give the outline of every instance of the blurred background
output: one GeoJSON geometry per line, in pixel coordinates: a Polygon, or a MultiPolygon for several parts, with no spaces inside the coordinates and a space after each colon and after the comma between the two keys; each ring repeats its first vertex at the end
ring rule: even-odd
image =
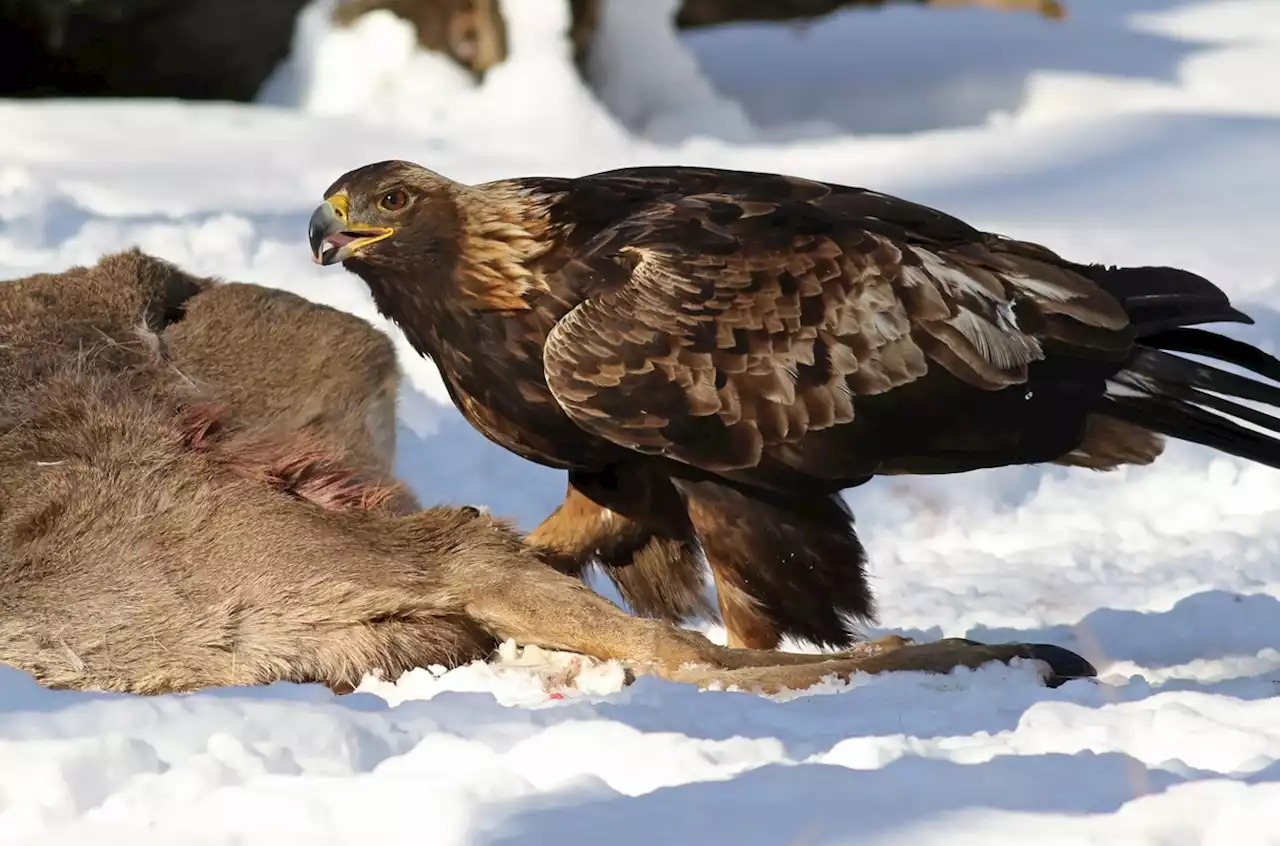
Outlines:
{"type": "MultiPolygon", "coordinates": [[[[167,97],[253,101],[291,48],[298,16],[308,4],[303,0],[5,0],[0,5],[0,45],[8,70],[0,84],[0,96],[86,96],[167,97]]],[[[567,9],[553,9],[564,0],[528,0],[567,22],[566,30],[551,37],[568,39],[576,69],[597,89],[614,54],[625,51],[617,25],[632,19],[669,20],[677,37],[695,46],[724,31],[751,31],[753,23],[777,24],[794,33],[820,25],[824,30],[845,12],[876,10],[887,5],[939,8],[969,6],[1030,13],[1060,19],[1065,11],[1057,0],[686,0],[627,3],[633,10],[607,0],[568,0],[567,9]]],[[[498,0],[343,0],[315,5],[331,22],[343,27],[359,26],[364,16],[393,17],[408,24],[419,47],[442,54],[477,80],[509,58],[511,46],[506,12],[498,0]]],[[[812,57],[832,69],[829,29],[807,45],[812,57]]],[[[769,47],[775,54],[782,43],[775,38],[769,47]]]]}

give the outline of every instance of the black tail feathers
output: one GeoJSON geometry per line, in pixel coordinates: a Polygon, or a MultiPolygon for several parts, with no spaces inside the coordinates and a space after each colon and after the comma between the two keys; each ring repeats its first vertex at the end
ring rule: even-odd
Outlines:
{"type": "Polygon", "coordinates": [[[1144,266],[1133,273],[1109,270],[1104,285],[1124,302],[1138,334],[1138,348],[1117,374],[1108,380],[1102,411],[1146,429],[1280,469],[1280,386],[1176,355],[1180,353],[1229,364],[1271,381],[1280,381],[1280,360],[1244,342],[1188,326],[1215,321],[1254,322],[1229,304],[1226,294],[1195,274],[1144,266]]]}
{"type": "Polygon", "coordinates": [[[1183,353],[1234,366],[1269,380],[1280,382],[1280,360],[1249,344],[1191,326],[1213,322],[1253,323],[1252,319],[1233,307],[1224,293],[1210,282],[1190,272],[1167,268],[1103,268],[1089,267],[1089,275],[1122,302],[1136,331],[1137,348],[1123,368],[1108,381],[1103,408],[1104,413],[1174,438],[1190,441],[1280,469],[1280,386],[1174,354],[1183,353]],[[1265,411],[1245,403],[1266,406],[1265,411]]]}
{"type": "Polygon", "coordinates": [[[1223,452],[1280,469],[1280,418],[1273,413],[1280,407],[1280,388],[1223,370],[1187,360],[1160,350],[1143,349],[1109,382],[1101,410],[1113,416],[1168,436],[1204,445],[1223,452]],[[1245,405],[1238,400],[1262,403],[1271,407],[1270,413],[1245,405]],[[1241,425],[1232,418],[1257,426],[1261,431],[1241,425]]]}
{"type": "Polygon", "coordinates": [[[1190,328],[1180,328],[1161,332],[1142,338],[1144,346],[1171,351],[1181,352],[1226,362],[1256,373],[1274,381],[1280,382],[1280,360],[1247,343],[1200,329],[1190,328]]]}

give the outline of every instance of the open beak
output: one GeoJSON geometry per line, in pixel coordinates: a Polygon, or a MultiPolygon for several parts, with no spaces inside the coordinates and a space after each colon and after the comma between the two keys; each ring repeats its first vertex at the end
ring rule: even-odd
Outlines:
{"type": "Polygon", "coordinates": [[[349,200],[345,194],[338,193],[316,208],[309,221],[309,240],[313,261],[321,265],[331,265],[348,259],[366,247],[394,234],[394,228],[370,226],[349,220],[349,200]]]}

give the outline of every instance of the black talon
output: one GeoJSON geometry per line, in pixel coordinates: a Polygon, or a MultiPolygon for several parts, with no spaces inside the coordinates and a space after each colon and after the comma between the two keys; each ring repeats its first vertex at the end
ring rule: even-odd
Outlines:
{"type": "Polygon", "coordinates": [[[1034,644],[1029,646],[1027,657],[1044,662],[1049,666],[1050,672],[1045,681],[1048,687],[1057,687],[1071,679],[1096,677],[1097,673],[1096,669],[1090,662],[1070,650],[1059,646],[1047,644],[1034,644]]]}

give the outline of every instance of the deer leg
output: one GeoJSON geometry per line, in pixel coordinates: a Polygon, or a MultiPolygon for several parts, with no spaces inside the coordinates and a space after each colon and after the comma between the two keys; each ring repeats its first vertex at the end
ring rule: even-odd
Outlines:
{"type": "Polygon", "coordinates": [[[700,634],[661,621],[631,616],[575,578],[536,563],[530,567],[514,566],[499,581],[490,581],[465,595],[465,613],[496,637],[552,649],[576,652],[601,660],[614,660],[646,667],[651,665],[657,671],[671,671],[685,664],[716,664],[717,647],[700,634]]]}
{"type": "Polygon", "coordinates": [[[698,633],[661,621],[632,617],[577,580],[543,566],[531,555],[524,564],[514,561],[493,579],[450,586],[463,598],[465,613],[493,635],[547,648],[581,653],[600,660],[618,660],[634,672],[705,687],[718,684],[762,692],[808,688],[828,676],[847,677],[856,672],[875,673],[904,670],[946,673],[958,666],[975,667],[991,661],[1006,662],[1016,657],[1040,660],[1045,666],[1044,675],[1051,684],[1070,678],[1095,675],[1094,669],[1084,659],[1060,647],[1031,644],[986,645],[956,638],[918,645],[893,637],[861,644],[837,654],[802,654],[719,647],[698,633]]]}
{"type": "Polygon", "coordinates": [[[665,676],[672,681],[692,683],[704,688],[712,685],[735,686],[747,691],[772,694],[785,690],[806,689],[827,678],[846,679],[858,672],[873,674],[897,671],[912,671],[945,674],[960,666],[975,668],[994,661],[1008,663],[1015,658],[1039,661],[1042,678],[1049,687],[1056,687],[1071,679],[1096,677],[1096,669],[1083,658],[1064,648],[1046,644],[984,644],[959,638],[949,638],[930,643],[916,644],[890,638],[869,642],[836,655],[810,656],[821,659],[811,662],[724,668],[720,667],[684,666],[665,676]]]}
{"type": "Polygon", "coordinates": [[[1033,12],[1050,19],[1060,19],[1066,17],[1066,7],[1058,0],[927,0],[927,4],[941,7],[956,6],[973,6],[992,9],[1000,11],[1024,12],[1033,12]]]}

